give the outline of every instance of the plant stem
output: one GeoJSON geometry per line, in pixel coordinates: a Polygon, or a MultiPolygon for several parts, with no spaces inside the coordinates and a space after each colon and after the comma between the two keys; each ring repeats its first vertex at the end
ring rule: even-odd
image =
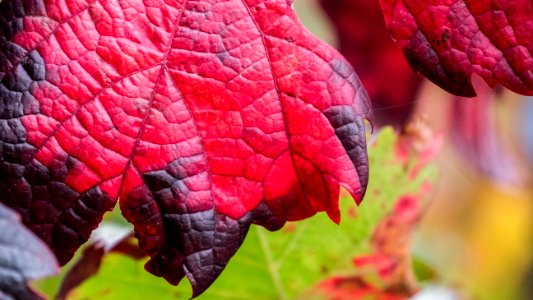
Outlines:
{"type": "Polygon", "coordinates": [[[279,276],[279,270],[278,265],[274,262],[270,247],[268,246],[267,238],[261,228],[254,226],[258,234],[259,239],[261,247],[265,255],[267,261],[268,269],[274,285],[277,293],[278,299],[283,300],[289,300],[284,290],[281,279],[279,276]]]}

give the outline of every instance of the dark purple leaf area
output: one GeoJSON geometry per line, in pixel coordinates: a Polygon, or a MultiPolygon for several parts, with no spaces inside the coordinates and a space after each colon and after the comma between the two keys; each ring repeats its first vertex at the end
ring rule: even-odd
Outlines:
{"type": "Polygon", "coordinates": [[[42,297],[33,291],[26,283],[30,280],[37,279],[57,273],[58,267],[55,257],[44,243],[22,224],[18,215],[10,209],[4,206],[0,202],[0,300],[23,300],[42,299],[42,297]]]}

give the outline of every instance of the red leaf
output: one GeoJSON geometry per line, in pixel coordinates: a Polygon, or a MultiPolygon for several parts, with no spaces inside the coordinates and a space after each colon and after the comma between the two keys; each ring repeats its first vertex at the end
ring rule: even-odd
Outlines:
{"type": "Polygon", "coordinates": [[[285,221],[305,218],[325,210],[335,222],[339,219],[338,204],[339,185],[346,187],[359,202],[366,188],[368,172],[364,122],[371,112],[366,94],[352,68],[332,49],[315,38],[302,27],[291,7],[291,1],[281,0],[182,1],[140,0],[108,1],[4,0],[0,5],[0,25],[4,34],[0,39],[0,127],[0,190],[3,202],[24,212],[23,219],[54,251],[61,263],[67,262],[101,220],[104,212],[113,208],[119,196],[122,213],[134,226],[140,245],[152,258],[146,268],[176,285],[185,275],[190,279],[196,296],[211,284],[240,245],[251,223],[261,224],[271,229],[280,228],[285,221]]]}
{"type": "Polygon", "coordinates": [[[325,299],[339,300],[348,299],[378,299],[385,300],[406,299],[415,294],[418,288],[412,268],[410,253],[413,232],[421,215],[420,198],[407,195],[398,199],[393,210],[378,223],[374,231],[371,242],[375,251],[373,254],[355,257],[353,262],[360,274],[348,276],[334,276],[321,281],[317,286],[318,293],[323,294],[325,299]],[[372,284],[365,272],[361,272],[364,268],[368,270],[370,274],[378,274],[381,280],[379,285],[372,284]]]}
{"type": "Polygon", "coordinates": [[[500,84],[518,93],[533,95],[533,2],[529,0],[503,1],[476,0],[454,1],[434,0],[429,1],[407,0],[381,0],[387,25],[397,43],[401,46],[408,61],[415,69],[446,90],[460,96],[472,97],[476,94],[471,82],[471,75],[475,73],[483,78],[493,87],[500,84]]]}
{"type": "Polygon", "coordinates": [[[335,300],[363,300],[367,299],[380,300],[403,300],[409,298],[405,295],[392,292],[382,291],[378,288],[356,276],[351,277],[335,277],[322,281],[318,286],[319,291],[324,299],[335,300]]]}
{"type": "Polygon", "coordinates": [[[322,6],[329,16],[337,31],[340,51],[354,67],[367,91],[374,107],[377,124],[386,124],[401,125],[405,123],[410,115],[419,85],[422,77],[416,74],[404,59],[402,52],[392,41],[384,23],[382,11],[378,1],[374,0],[321,0],[322,6]]]}

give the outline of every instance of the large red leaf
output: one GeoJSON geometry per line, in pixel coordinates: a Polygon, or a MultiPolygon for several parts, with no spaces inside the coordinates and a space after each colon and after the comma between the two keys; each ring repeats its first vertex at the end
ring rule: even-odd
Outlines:
{"type": "Polygon", "coordinates": [[[337,52],[315,38],[302,27],[287,0],[203,0],[199,1],[161,0],[4,0],[0,5],[0,96],[0,200],[18,210],[26,224],[52,248],[61,263],[66,263],[99,223],[105,211],[112,209],[119,197],[122,212],[133,225],[140,245],[152,258],[147,264],[148,270],[176,285],[185,275],[190,279],[196,296],[211,284],[240,245],[251,222],[277,230],[285,221],[305,218],[324,210],[337,222],[339,186],[347,188],[358,202],[363,197],[368,177],[364,120],[371,112],[366,94],[353,70],[337,52]]]}
{"type": "Polygon", "coordinates": [[[476,95],[470,79],[473,73],[482,77],[493,87],[500,84],[518,93],[533,95],[533,2],[529,0],[516,0],[512,1],[502,0],[432,0],[428,1],[412,0],[381,0],[387,25],[394,38],[402,48],[410,64],[431,80],[448,91],[457,95],[471,97],[476,95]]]}
{"type": "Polygon", "coordinates": [[[322,6],[329,16],[336,29],[340,51],[357,71],[360,78],[371,99],[375,114],[376,122],[380,125],[386,124],[399,125],[405,124],[410,115],[420,82],[423,77],[415,73],[406,61],[401,51],[391,39],[384,22],[382,10],[378,0],[320,0],[322,6]]]}

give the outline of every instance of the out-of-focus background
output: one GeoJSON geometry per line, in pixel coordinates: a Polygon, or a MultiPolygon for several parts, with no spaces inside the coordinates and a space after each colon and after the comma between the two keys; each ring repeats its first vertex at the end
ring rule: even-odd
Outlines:
{"type": "Polygon", "coordinates": [[[304,24],[319,37],[335,45],[352,64],[365,84],[374,103],[378,125],[392,124],[399,130],[410,118],[422,117],[431,130],[444,134],[444,145],[437,159],[439,177],[431,196],[429,205],[416,232],[412,252],[432,266],[438,274],[440,284],[459,290],[466,299],[531,299],[533,295],[533,217],[533,191],[532,187],[533,161],[533,98],[520,96],[506,90],[492,90],[481,80],[474,78],[479,96],[472,99],[454,97],[428,81],[414,74],[404,75],[405,67],[398,59],[402,55],[399,48],[393,49],[382,40],[386,32],[384,22],[379,20],[380,14],[378,1],[358,0],[323,0],[321,4],[312,0],[296,0],[296,9],[304,24]]]}

